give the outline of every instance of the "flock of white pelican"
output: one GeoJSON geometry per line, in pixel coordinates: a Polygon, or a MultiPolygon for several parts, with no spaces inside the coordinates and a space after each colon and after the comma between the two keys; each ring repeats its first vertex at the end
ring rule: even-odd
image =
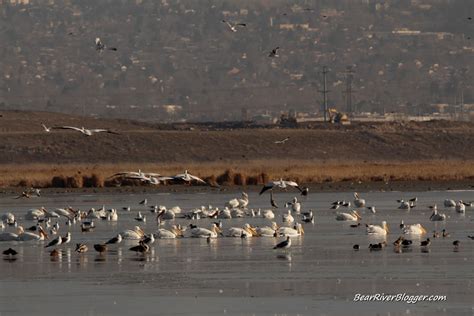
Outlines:
{"type": "MultiPolygon", "coordinates": [[[[271,209],[250,209],[249,194],[242,192],[241,196],[226,201],[222,209],[209,205],[184,211],[178,206],[168,208],[162,205],[147,206],[147,198],[139,203],[141,208],[132,219],[136,224],[131,228],[121,231],[101,242],[93,245],[93,249],[102,254],[107,252],[108,248],[128,240],[135,241],[136,245],[130,248],[130,251],[146,254],[157,239],[204,238],[210,243],[212,239],[225,237],[242,238],[252,238],[259,237],[272,238],[285,237],[273,249],[287,249],[291,247],[291,238],[297,238],[304,235],[303,224],[314,224],[315,216],[312,209],[304,212],[302,202],[296,197],[285,204],[286,211],[280,212],[280,218],[275,214],[276,208],[273,204],[271,209]],[[256,226],[246,223],[241,226],[231,226],[224,228],[223,219],[258,217],[269,221],[267,225],[256,226]],[[145,232],[140,223],[146,223],[147,216],[142,213],[148,211],[156,224],[154,231],[145,232]],[[214,219],[210,226],[202,227],[195,221],[203,218],[214,219]],[[177,219],[193,221],[185,225],[179,224],[177,219]]],[[[121,213],[131,213],[131,206],[123,207],[121,211],[103,206],[97,209],[92,208],[87,211],[70,207],[48,210],[43,207],[29,210],[18,219],[13,213],[9,212],[0,216],[0,241],[11,242],[45,242],[44,248],[50,248],[52,257],[60,253],[60,249],[74,240],[70,227],[78,224],[82,234],[92,233],[96,228],[95,221],[104,221],[117,222],[121,213]]],[[[366,201],[360,197],[358,193],[354,193],[354,201],[339,200],[332,203],[331,209],[337,221],[349,221],[354,228],[365,226],[366,234],[380,237],[381,242],[369,245],[369,250],[382,250],[387,244],[386,237],[390,232],[387,221],[382,220],[380,224],[367,223],[361,226],[362,217],[360,212],[367,208],[375,217],[375,206],[366,206],[366,201]],[[346,212],[338,211],[342,207],[348,208],[346,212]]],[[[421,238],[429,233],[421,223],[405,224],[403,220],[399,224],[400,236],[394,243],[395,249],[411,247],[412,243],[411,238],[421,238]]],[[[446,200],[443,205],[461,213],[466,211],[466,207],[473,207],[473,202],[446,200]]],[[[295,182],[280,180],[268,183],[259,194],[271,189],[273,201],[273,188],[299,187],[295,182]]],[[[133,178],[150,177],[160,177],[154,173],[139,172],[119,173],[113,176],[124,176],[133,178]]],[[[447,216],[438,212],[437,205],[431,205],[432,215],[426,220],[435,221],[445,221],[447,216]]],[[[76,252],[80,254],[87,252],[91,247],[84,243],[76,243],[76,252]]],[[[444,228],[441,234],[434,230],[432,238],[449,238],[449,234],[444,228]]],[[[197,179],[186,172],[175,176],[189,181],[197,179]]],[[[420,242],[420,246],[426,248],[430,246],[432,240],[428,238],[420,242]]],[[[12,257],[13,249],[6,249],[5,254],[12,257]]],[[[457,239],[453,244],[457,250],[460,243],[457,239]]],[[[414,198],[407,201],[414,204],[418,199],[414,198]]],[[[359,245],[354,245],[354,250],[360,250],[359,245]]],[[[402,199],[397,203],[405,203],[402,199]]]]}

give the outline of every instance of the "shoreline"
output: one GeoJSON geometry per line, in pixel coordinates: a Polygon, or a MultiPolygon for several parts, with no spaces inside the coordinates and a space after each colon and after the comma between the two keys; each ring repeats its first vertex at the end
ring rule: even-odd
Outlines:
{"type": "MultiPolygon", "coordinates": [[[[394,181],[386,183],[381,181],[375,182],[349,182],[351,181],[328,183],[304,183],[300,185],[309,187],[309,193],[330,192],[387,192],[391,191],[408,192],[431,191],[470,190],[474,191],[474,181],[468,180],[462,181],[394,181]]],[[[185,185],[161,185],[159,186],[129,186],[107,187],[95,188],[91,187],[75,188],[56,188],[50,187],[41,189],[42,194],[52,195],[57,194],[89,194],[93,193],[106,194],[115,194],[119,193],[134,194],[187,193],[191,194],[198,193],[238,193],[243,191],[248,192],[259,192],[263,185],[237,185],[214,187],[202,185],[195,186],[185,185]]],[[[24,187],[9,187],[0,189],[0,196],[17,195],[23,191],[24,187]]],[[[300,194],[296,191],[294,191],[296,196],[300,194]]]]}

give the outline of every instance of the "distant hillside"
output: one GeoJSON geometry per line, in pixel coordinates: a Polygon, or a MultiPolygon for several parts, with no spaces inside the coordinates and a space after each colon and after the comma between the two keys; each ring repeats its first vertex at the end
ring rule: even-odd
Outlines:
{"type": "Polygon", "coordinates": [[[154,125],[122,120],[98,120],[89,118],[43,112],[8,112],[0,112],[0,163],[18,163],[22,164],[41,163],[93,163],[144,162],[155,163],[241,161],[244,165],[246,161],[259,160],[277,161],[294,160],[319,161],[411,161],[444,159],[473,161],[474,153],[474,124],[447,122],[363,124],[349,126],[319,125],[309,129],[257,129],[209,130],[209,126],[185,126],[189,130],[178,131],[176,126],[154,125]],[[87,128],[107,128],[119,132],[121,135],[99,134],[88,137],[77,132],[66,130],[55,130],[49,133],[42,131],[41,122],[48,126],[61,125],[83,126],[87,128]],[[287,137],[291,138],[284,144],[277,144],[273,142],[287,137]]]}

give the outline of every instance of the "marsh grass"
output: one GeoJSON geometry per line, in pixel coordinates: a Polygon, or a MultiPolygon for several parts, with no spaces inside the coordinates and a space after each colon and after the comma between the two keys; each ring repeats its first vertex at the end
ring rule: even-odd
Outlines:
{"type": "MultiPolygon", "coordinates": [[[[185,164],[177,163],[156,164],[152,163],[137,164],[131,163],[107,164],[69,164],[59,165],[37,164],[12,164],[0,166],[0,187],[87,187],[116,186],[118,182],[109,177],[115,173],[125,171],[136,171],[140,169],[145,172],[157,172],[163,175],[172,175],[180,173],[187,169],[190,173],[206,179],[211,183],[223,185],[255,185],[264,183],[270,180],[282,178],[304,183],[315,183],[349,181],[375,182],[380,181],[446,181],[474,179],[474,161],[438,160],[406,162],[373,162],[351,161],[338,161],[260,160],[251,161],[229,161],[185,164]]],[[[128,181],[125,185],[140,185],[140,181],[128,181]]]]}

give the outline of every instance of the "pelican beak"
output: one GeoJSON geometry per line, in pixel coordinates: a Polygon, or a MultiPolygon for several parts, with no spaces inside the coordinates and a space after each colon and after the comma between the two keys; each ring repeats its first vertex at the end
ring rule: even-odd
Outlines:
{"type": "Polygon", "coordinates": [[[386,223],[385,228],[386,232],[389,233],[390,231],[388,226],[386,223]]]}
{"type": "Polygon", "coordinates": [[[250,231],[252,235],[252,236],[257,237],[258,235],[257,231],[253,226],[252,228],[251,226],[250,231]]]}
{"type": "Polygon", "coordinates": [[[425,228],[421,225],[420,224],[421,231],[422,229],[423,234],[426,234],[427,232],[425,228]]]}
{"type": "Polygon", "coordinates": [[[305,234],[303,226],[300,226],[300,234],[303,235],[305,234]]]}
{"type": "Polygon", "coordinates": [[[362,218],[357,211],[354,211],[355,216],[360,220],[362,220],[362,218]]]}

